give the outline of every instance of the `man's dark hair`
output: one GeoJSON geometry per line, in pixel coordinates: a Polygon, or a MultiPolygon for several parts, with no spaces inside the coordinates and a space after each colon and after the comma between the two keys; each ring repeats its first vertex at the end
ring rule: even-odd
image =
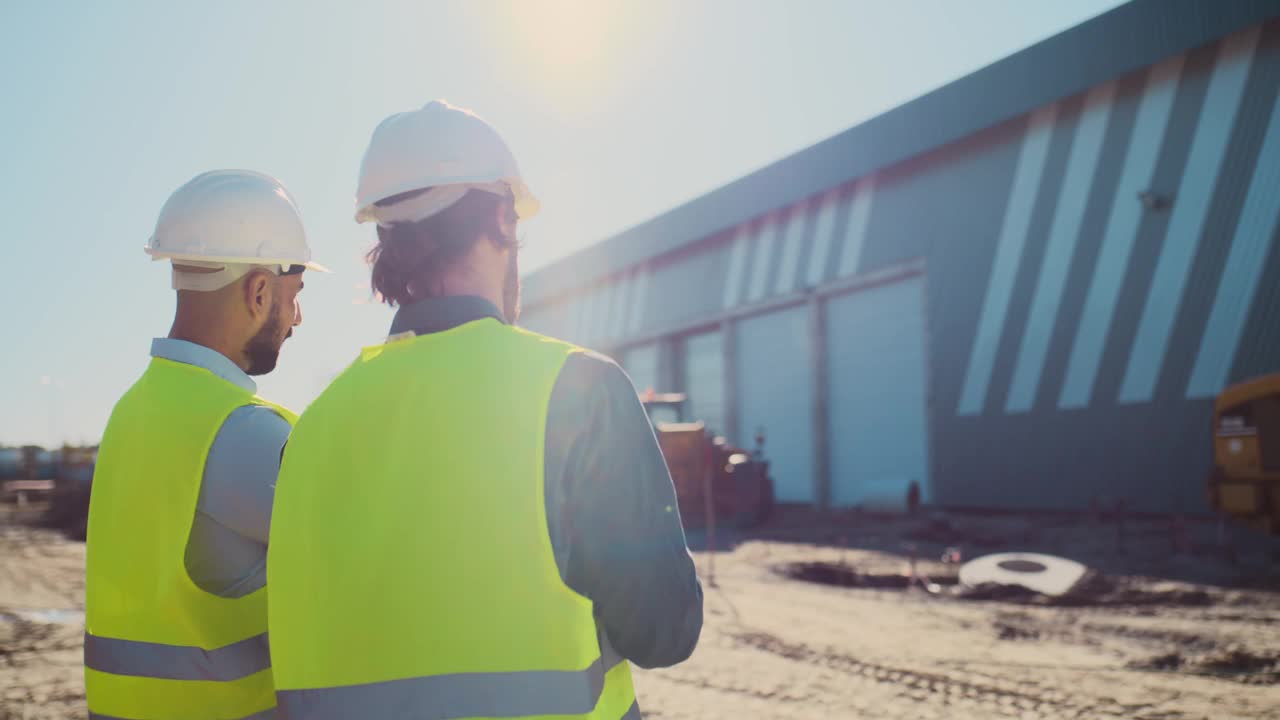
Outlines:
{"type": "MultiPolygon", "coordinates": [[[[501,247],[516,250],[516,237],[505,235],[497,220],[500,207],[504,217],[509,224],[516,223],[513,198],[472,189],[456,203],[435,215],[417,222],[396,224],[390,227],[377,226],[378,243],[366,256],[372,268],[371,288],[388,306],[404,305],[419,297],[436,294],[440,277],[468,254],[482,236],[486,236],[501,247]]],[[[383,207],[415,197],[427,191],[423,189],[400,194],[378,202],[376,206],[383,207]]]]}

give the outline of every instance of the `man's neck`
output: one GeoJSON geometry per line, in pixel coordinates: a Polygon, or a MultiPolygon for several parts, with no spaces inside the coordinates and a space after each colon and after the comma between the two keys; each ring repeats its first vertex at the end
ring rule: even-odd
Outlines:
{"type": "Polygon", "coordinates": [[[167,337],[171,339],[188,342],[208,348],[224,356],[243,371],[247,371],[247,365],[242,357],[242,353],[231,349],[236,346],[224,338],[220,338],[210,332],[192,332],[190,328],[183,327],[181,323],[175,322],[167,337]]]}
{"type": "Polygon", "coordinates": [[[474,283],[463,283],[451,284],[446,281],[443,285],[443,292],[442,297],[476,297],[486,300],[498,309],[500,313],[504,311],[504,300],[500,289],[495,291],[488,288],[481,287],[474,283]]]}

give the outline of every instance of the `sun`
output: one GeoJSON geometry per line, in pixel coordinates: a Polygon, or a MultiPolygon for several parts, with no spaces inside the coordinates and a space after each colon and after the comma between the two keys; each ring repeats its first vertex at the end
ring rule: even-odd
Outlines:
{"type": "Polygon", "coordinates": [[[515,47],[529,52],[531,58],[548,69],[562,69],[601,60],[606,48],[606,42],[616,29],[616,23],[622,7],[616,3],[579,0],[538,0],[533,2],[515,2],[505,7],[513,26],[515,47]]]}
{"type": "Polygon", "coordinates": [[[645,4],[610,1],[566,0],[537,0],[533,1],[501,3],[494,8],[493,15],[502,43],[509,49],[511,62],[517,65],[530,90],[570,104],[577,104],[608,90],[609,79],[626,53],[628,40],[634,39],[633,29],[651,18],[645,4]]]}

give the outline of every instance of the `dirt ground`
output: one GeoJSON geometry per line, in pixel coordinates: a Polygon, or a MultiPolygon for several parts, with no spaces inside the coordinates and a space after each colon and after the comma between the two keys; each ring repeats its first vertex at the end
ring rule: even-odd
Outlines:
{"type": "Polygon", "coordinates": [[[59,532],[29,528],[13,522],[13,514],[0,514],[0,720],[22,720],[80,718],[86,717],[81,666],[84,590],[84,544],[67,540],[59,532]]]}
{"type": "MultiPolygon", "coordinates": [[[[1121,533],[1107,519],[809,517],[784,515],[764,532],[718,538],[718,552],[695,552],[707,589],[705,630],[694,657],[676,668],[637,672],[638,695],[647,718],[888,718],[1153,718],[1280,718],[1280,565],[1270,541],[1237,532],[1235,557],[1223,555],[1211,524],[1188,524],[1178,533],[1167,520],[1130,521],[1121,533]],[[949,547],[967,558],[1002,550],[1054,551],[1105,571],[1106,587],[1064,606],[1028,595],[975,601],[916,589],[841,587],[796,580],[784,571],[797,563],[828,563],[879,580],[900,578],[913,551],[919,558],[917,573],[941,580],[955,575],[956,565],[938,562],[949,547]]],[[[82,718],[85,714],[80,668],[84,546],[0,514],[0,720],[82,718]]],[[[694,549],[706,547],[703,533],[690,533],[694,549]]]]}

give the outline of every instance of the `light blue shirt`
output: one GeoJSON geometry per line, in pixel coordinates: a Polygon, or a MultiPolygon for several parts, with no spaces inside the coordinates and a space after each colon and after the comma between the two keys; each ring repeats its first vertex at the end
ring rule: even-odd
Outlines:
{"type": "MultiPolygon", "coordinates": [[[[291,430],[290,424],[270,407],[248,404],[232,412],[220,428],[207,457],[200,492],[185,557],[188,573],[198,587],[221,597],[242,597],[264,586],[267,545],[273,497],[283,449],[291,430]]],[[[209,348],[182,340],[159,338],[152,342],[151,356],[204,368],[218,377],[255,394],[257,384],[227,357],[209,348]]]]}

